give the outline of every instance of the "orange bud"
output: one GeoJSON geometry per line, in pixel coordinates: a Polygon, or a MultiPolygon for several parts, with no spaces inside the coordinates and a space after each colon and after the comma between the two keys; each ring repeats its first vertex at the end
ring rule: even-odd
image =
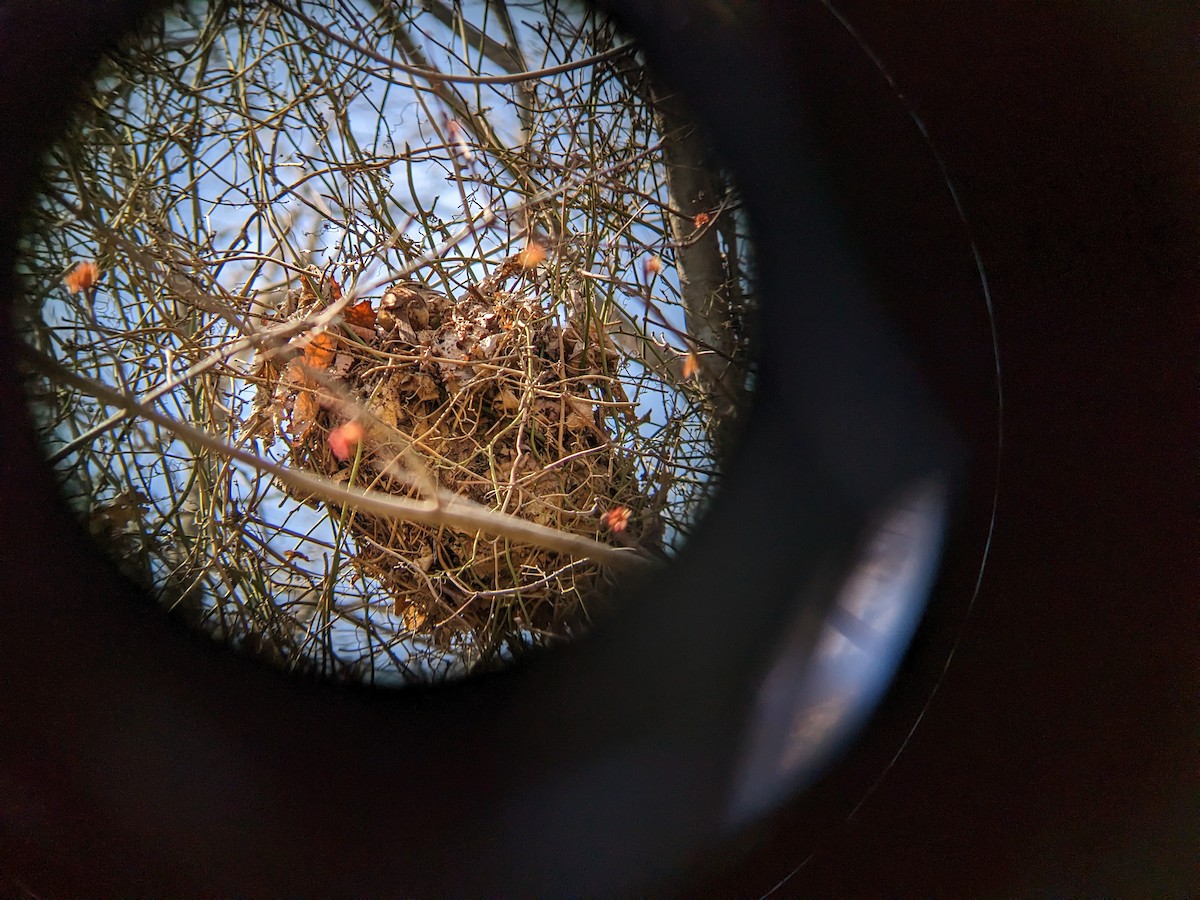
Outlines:
{"type": "Polygon", "coordinates": [[[631,510],[625,506],[618,506],[606,512],[601,516],[601,520],[606,527],[617,533],[623,532],[626,528],[629,522],[631,515],[631,510]]]}
{"type": "Polygon", "coordinates": [[[522,268],[528,269],[532,269],[545,260],[547,256],[546,250],[539,243],[531,242],[517,255],[517,261],[522,268]]]}
{"type": "Polygon", "coordinates": [[[70,293],[74,294],[92,288],[98,282],[100,275],[99,269],[94,261],[84,261],[76,264],[70,272],[64,277],[64,282],[70,293]]]}
{"type": "Polygon", "coordinates": [[[328,439],[331,450],[337,459],[344,462],[351,458],[357,450],[358,446],[364,435],[363,426],[358,422],[352,420],[331,430],[328,439]]]}
{"type": "Polygon", "coordinates": [[[711,220],[711,216],[706,212],[700,212],[695,215],[693,221],[696,228],[701,228],[708,224],[711,220]]]}
{"type": "Polygon", "coordinates": [[[661,258],[656,255],[652,255],[643,261],[643,270],[646,277],[659,274],[662,270],[663,266],[661,258]]]}
{"type": "Polygon", "coordinates": [[[700,369],[698,357],[694,351],[689,351],[683,359],[682,370],[682,374],[685,379],[689,379],[694,377],[699,374],[700,369]]]}
{"type": "Polygon", "coordinates": [[[449,138],[454,143],[457,153],[467,162],[472,162],[475,156],[468,142],[465,130],[458,120],[448,120],[448,126],[449,138]]]}

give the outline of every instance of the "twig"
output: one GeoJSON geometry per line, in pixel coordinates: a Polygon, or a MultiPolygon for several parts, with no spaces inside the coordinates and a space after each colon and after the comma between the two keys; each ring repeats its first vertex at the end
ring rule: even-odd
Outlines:
{"type": "Polygon", "coordinates": [[[448,82],[466,84],[511,84],[540,79],[593,65],[634,52],[638,48],[633,44],[628,44],[579,60],[538,70],[497,76],[470,75],[450,75],[437,71],[409,65],[397,61],[348,39],[296,9],[276,0],[268,1],[282,11],[291,14],[330,39],[385,66],[431,82],[448,82]]]}
{"type": "Polygon", "coordinates": [[[203,446],[228,458],[238,460],[270,474],[293,489],[309,493],[335,504],[354,504],[361,512],[434,526],[444,525],[469,534],[484,532],[561,552],[589,558],[617,569],[638,570],[654,562],[649,557],[500,513],[441,488],[434,501],[424,502],[340,485],[308,473],[287,468],[229,444],[210,434],[157,411],[125,396],[119,391],[71,372],[50,357],[32,348],[22,347],[22,352],[34,367],[109,405],[120,407],[168,429],[184,440],[203,446]]]}

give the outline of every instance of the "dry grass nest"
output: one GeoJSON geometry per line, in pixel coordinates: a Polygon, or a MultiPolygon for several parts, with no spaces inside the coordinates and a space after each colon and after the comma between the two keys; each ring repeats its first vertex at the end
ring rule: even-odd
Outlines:
{"type": "MultiPolygon", "coordinates": [[[[500,289],[520,268],[511,260],[455,301],[412,282],[391,287],[376,310],[367,300],[347,310],[340,328],[302,334],[291,343],[299,352],[291,362],[263,361],[258,365],[259,397],[254,433],[284,436],[292,446],[291,464],[340,482],[415,499],[430,495],[433,484],[502,512],[565,532],[657,553],[662,549],[664,485],[649,493],[638,479],[636,448],[619,442],[637,434],[639,421],[618,375],[620,357],[602,322],[565,319],[530,294],[500,289]]],[[[612,587],[612,576],[594,561],[510,540],[334,508],[353,536],[356,574],[378,580],[407,632],[448,650],[464,641],[485,652],[508,643],[540,644],[583,627],[612,587]]],[[[276,320],[318,309],[339,292],[317,275],[292,294],[276,320]]]]}

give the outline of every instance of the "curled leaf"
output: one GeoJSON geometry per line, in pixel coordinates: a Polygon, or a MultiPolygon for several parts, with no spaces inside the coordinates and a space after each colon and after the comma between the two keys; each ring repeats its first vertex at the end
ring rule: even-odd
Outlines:
{"type": "Polygon", "coordinates": [[[594,427],[594,407],[588,400],[574,396],[567,395],[567,415],[564,423],[569,430],[577,431],[594,427]]]}
{"type": "Polygon", "coordinates": [[[291,409],[290,434],[295,445],[303,443],[319,412],[323,401],[318,395],[320,391],[320,381],[316,374],[329,370],[335,359],[336,337],[326,331],[308,335],[302,355],[291,361],[280,384],[283,390],[299,388],[291,409]]]}

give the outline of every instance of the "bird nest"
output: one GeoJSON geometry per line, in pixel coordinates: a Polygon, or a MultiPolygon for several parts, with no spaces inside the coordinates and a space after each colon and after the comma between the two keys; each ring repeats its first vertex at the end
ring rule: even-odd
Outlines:
{"type": "MultiPolygon", "coordinates": [[[[620,357],[603,324],[556,312],[532,294],[502,289],[523,267],[513,259],[455,301],[414,282],[388,288],[377,309],[367,300],[346,309],[338,326],[311,330],[292,340],[290,362],[264,356],[257,366],[259,397],[251,431],[257,436],[283,436],[291,445],[290,464],[338,482],[423,500],[449,491],[495,510],[566,533],[657,552],[662,546],[663,520],[637,478],[635,454],[618,443],[618,434],[636,434],[639,420],[618,376],[620,357]]],[[[611,586],[609,573],[591,559],[503,538],[334,507],[329,511],[353,536],[355,576],[376,579],[408,635],[444,649],[470,645],[485,653],[568,635],[586,622],[611,586]]],[[[311,272],[274,321],[312,315],[340,296],[337,283],[311,272]]]]}

